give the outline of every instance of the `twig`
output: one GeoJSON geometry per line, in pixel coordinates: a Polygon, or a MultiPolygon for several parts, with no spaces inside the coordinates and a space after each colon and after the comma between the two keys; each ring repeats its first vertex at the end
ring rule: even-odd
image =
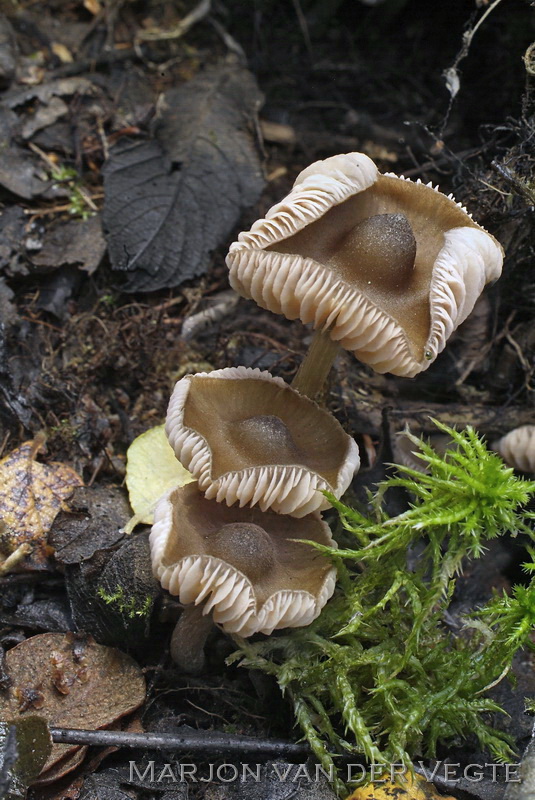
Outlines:
{"type": "Polygon", "coordinates": [[[467,158],[480,154],[487,148],[484,146],[477,146],[479,147],[472,148],[456,153],[447,154],[432,161],[428,161],[417,167],[402,171],[405,177],[410,177],[417,176],[429,170],[435,170],[440,166],[449,164],[452,160],[461,161],[467,158]]]}
{"type": "Polygon", "coordinates": [[[245,736],[208,732],[175,734],[171,733],[134,733],[100,730],[94,731],[51,727],[50,732],[53,742],[58,743],[136,748],[145,748],[163,750],[180,750],[191,753],[220,753],[233,754],[254,753],[258,755],[307,756],[312,753],[308,745],[276,740],[262,739],[245,736]]]}
{"type": "Polygon", "coordinates": [[[4,561],[0,563],[0,576],[4,576],[12,569],[20,563],[32,550],[31,546],[28,542],[24,542],[17,547],[4,561]]]}
{"type": "Polygon", "coordinates": [[[307,22],[306,18],[302,10],[299,0],[292,0],[294,8],[298,22],[305,44],[309,57],[312,58],[312,45],[307,22]]]}
{"type": "Polygon", "coordinates": [[[69,64],[66,64],[54,70],[50,73],[50,78],[55,79],[75,76],[85,72],[93,72],[102,67],[107,67],[117,63],[130,60],[135,61],[140,59],[134,48],[126,48],[123,50],[115,50],[104,53],[95,58],[81,59],[69,64]]]}
{"type": "Polygon", "coordinates": [[[447,110],[441,127],[440,138],[442,138],[442,133],[445,129],[448,122],[455,98],[460,90],[460,81],[458,69],[459,63],[468,56],[474,35],[492,11],[500,4],[502,0],[494,0],[488,7],[474,26],[465,31],[462,37],[462,45],[456,56],[452,65],[443,71],[443,76],[445,80],[447,88],[450,93],[450,98],[447,110]]]}
{"type": "Polygon", "coordinates": [[[181,38],[191,27],[209,14],[211,9],[211,0],[201,0],[195,8],[188,14],[173,28],[168,30],[154,28],[139,31],[136,36],[136,47],[143,41],[157,41],[181,38]]]}

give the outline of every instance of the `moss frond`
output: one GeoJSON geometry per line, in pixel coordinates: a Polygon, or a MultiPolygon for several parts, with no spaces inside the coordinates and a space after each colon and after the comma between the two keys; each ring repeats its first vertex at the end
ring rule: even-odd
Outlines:
{"type": "MultiPolygon", "coordinates": [[[[519,647],[534,647],[530,637],[535,625],[535,574],[529,586],[515,586],[510,596],[497,596],[468,619],[462,636],[455,635],[448,624],[448,611],[458,574],[465,559],[480,557],[489,539],[506,534],[528,533],[534,539],[524,507],[535,493],[535,483],[516,477],[495,453],[489,451],[472,428],[459,432],[437,422],[437,427],[450,436],[454,445],[441,457],[426,442],[417,440],[420,456],[428,463],[427,475],[399,466],[398,475],[381,483],[372,499],[369,517],[329,496],[345,529],[353,535],[356,546],[342,549],[320,548],[340,566],[338,592],[311,626],[251,644],[242,640],[237,655],[243,665],[272,674],[293,704],[297,721],[324,769],[332,763],[333,753],[351,752],[366,757],[370,763],[411,763],[413,756],[435,756],[437,744],[475,733],[481,745],[500,761],[512,756],[513,741],[506,734],[490,727],[487,714],[502,712],[485,692],[506,674],[519,647]],[[386,491],[393,486],[403,486],[413,499],[408,511],[390,518],[382,502],[386,491]],[[415,564],[407,565],[407,549],[416,550],[422,551],[415,564]]],[[[525,571],[535,573],[535,549],[525,571]]]]}

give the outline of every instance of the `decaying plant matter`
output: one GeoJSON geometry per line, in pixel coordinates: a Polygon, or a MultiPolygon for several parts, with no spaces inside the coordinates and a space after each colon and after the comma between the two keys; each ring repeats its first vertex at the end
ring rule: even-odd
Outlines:
{"type": "MultiPolygon", "coordinates": [[[[385,480],[371,499],[371,515],[353,510],[332,498],[346,529],[355,537],[354,549],[324,549],[338,562],[340,590],[311,627],[250,645],[243,639],[233,659],[274,676],[294,707],[295,717],[323,767],[328,768],[334,763],[327,744],[338,753],[361,753],[372,763],[401,763],[410,766],[413,755],[436,756],[437,743],[473,733],[498,761],[511,757],[513,740],[490,725],[484,713],[502,710],[485,692],[506,674],[519,647],[535,647],[529,636],[535,622],[535,578],[526,586],[516,586],[511,596],[497,597],[465,621],[464,635],[454,635],[447,614],[463,559],[480,557],[488,540],[508,532],[532,535],[523,508],[535,493],[535,483],[518,478],[488,449],[471,428],[461,432],[438,425],[456,444],[441,457],[422,439],[420,457],[428,463],[429,474],[400,466],[401,476],[385,480]],[[391,517],[383,510],[384,492],[395,486],[407,488],[415,499],[407,512],[391,517]],[[426,543],[415,567],[407,564],[407,549],[426,543]]],[[[525,568],[535,572],[533,562],[525,568]]]]}

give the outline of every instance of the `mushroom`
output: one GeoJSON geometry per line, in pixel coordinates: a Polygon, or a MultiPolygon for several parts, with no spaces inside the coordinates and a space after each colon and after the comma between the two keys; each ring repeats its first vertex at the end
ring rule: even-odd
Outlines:
{"type": "Polygon", "coordinates": [[[519,471],[528,472],[535,472],[535,425],[531,424],[527,424],[516,428],[511,431],[492,444],[492,449],[497,451],[508,465],[519,471]]]}
{"type": "Polygon", "coordinates": [[[193,483],[170,491],[158,502],[150,537],[151,555],[154,574],[164,587],[186,606],[179,620],[171,641],[171,653],[174,660],[187,671],[200,671],[203,661],[202,649],[213,620],[227,631],[245,637],[258,633],[270,634],[276,628],[305,626],[316,618],[335,589],[336,571],[327,558],[308,544],[291,540],[304,538],[335,548],[328,525],[322,521],[317,512],[300,519],[249,508],[231,508],[204,497],[193,483]]]}
{"type": "Polygon", "coordinates": [[[377,371],[412,377],[429,366],[443,349],[450,334],[467,317],[486,283],[500,276],[503,257],[502,247],[453,198],[440,193],[436,187],[389,173],[380,175],[374,162],[364,154],[351,153],[316,162],[299,174],[291,192],[231,245],[227,259],[232,287],[240,294],[255,301],[263,308],[313,325],[317,335],[293,386],[313,398],[324,380],[340,345],[377,371]]]}
{"type": "Polygon", "coordinates": [[[329,506],[321,491],[326,489],[339,498],[347,488],[359,464],[358,447],[333,416],[268,372],[244,367],[235,367],[186,376],[176,383],[169,405],[166,424],[167,437],[180,462],[197,478],[200,490],[206,493],[206,497],[231,505],[239,501],[240,508],[247,504],[298,517],[329,506]]]}

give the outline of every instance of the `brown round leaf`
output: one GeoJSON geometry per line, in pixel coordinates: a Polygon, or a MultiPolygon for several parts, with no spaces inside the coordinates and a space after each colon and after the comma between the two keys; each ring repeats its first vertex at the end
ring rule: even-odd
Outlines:
{"type": "MultiPolygon", "coordinates": [[[[47,633],[31,637],[7,652],[6,667],[11,679],[9,690],[0,694],[0,722],[37,713],[52,726],[93,730],[109,726],[116,720],[138,708],[145,699],[145,682],[140,668],[130,657],[115,649],[96,644],[92,639],[80,639],[68,634],[47,633]]],[[[48,770],[78,746],[55,744],[43,770],[48,770]]]]}

